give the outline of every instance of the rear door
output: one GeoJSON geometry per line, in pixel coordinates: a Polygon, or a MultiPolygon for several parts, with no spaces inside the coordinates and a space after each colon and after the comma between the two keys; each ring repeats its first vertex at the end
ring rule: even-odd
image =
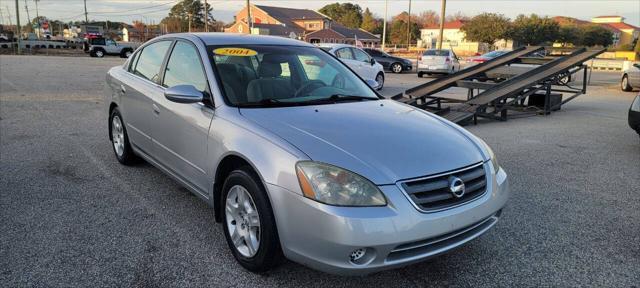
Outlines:
{"type": "Polygon", "coordinates": [[[203,93],[206,100],[202,103],[183,104],[170,101],[163,96],[154,98],[154,114],[152,134],[153,138],[153,151],[157,159],[176,176],[182,179],[206,197],[208,179],[206,175],[207,167],[206,163],[207,155],[207,138],[209,129],[214,112],[210,96],[210,92],[201,56],[194,44],[186,40],[177,40],[174,45],[167,60],[162,79],[162,90],[178,85],[191,85],[203,93]]]}
{"type": "Polygon", "coordinates": [[[640,87],[640,64],[634,64],[629,70],[628,75],[629,79],[628,79],[631,86],[635,88],[636,88],[640,87]]]}
{"type": "Polygon", "coordinates": [[[146,46],[136,54],[132,61],[129,71],[130,76],[123,80],[120,88],[123,95],[120,107],[131,143],[137,148],[148,154],[151,152],[151,121],[153,117],[153,112],[152,107],[154,99],[162,96],[162,91],[159,81],[160,68],[172,42],[171,40],[162,40],[146,46]]]}

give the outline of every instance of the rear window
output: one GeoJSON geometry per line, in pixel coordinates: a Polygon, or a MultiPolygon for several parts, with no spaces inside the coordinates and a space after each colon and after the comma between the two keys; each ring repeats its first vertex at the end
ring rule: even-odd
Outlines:
{"type": "Polygon", "coordinates": [[[450,53],[449,50],[427,50],[422,54],[425,56],[449,56],[450,53]]]}

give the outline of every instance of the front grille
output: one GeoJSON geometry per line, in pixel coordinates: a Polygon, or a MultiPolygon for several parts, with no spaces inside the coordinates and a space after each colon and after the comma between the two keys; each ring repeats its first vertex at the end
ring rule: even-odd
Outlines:
{"type": "Polygon", "coordinates": [[[457,206],[475,199],[481,196],[485,193],[487,184],[487,179],[483,163],[481,163],[452,172],[429,177],[401,182],[402,189],[403,189],[418,209],[424,212],[432,212],[457,206]],[[463,196],[456,198],[449,188],[451,180],[453,176],[459,178],[464,182],[465,192],[463,196]]]}

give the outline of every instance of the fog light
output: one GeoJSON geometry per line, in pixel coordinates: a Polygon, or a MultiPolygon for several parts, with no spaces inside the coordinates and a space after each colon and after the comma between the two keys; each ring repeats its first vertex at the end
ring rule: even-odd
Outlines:
{"type": "Polygon", "coordinates": [[[351,263],[355,265],[366,265],[372,262],[376,256],[376,254],[375,249],[367,247],[365,248],[360,248],[353,251],[349,254],[349,258],[351,263]]]}
{"type": "Polygon", "coordinates": [[[353,251],[350,255],[350,260],[355,263],[357,263],[361,258],[365,256],[366,250],[365,248],[361,248],[353,251]]]}

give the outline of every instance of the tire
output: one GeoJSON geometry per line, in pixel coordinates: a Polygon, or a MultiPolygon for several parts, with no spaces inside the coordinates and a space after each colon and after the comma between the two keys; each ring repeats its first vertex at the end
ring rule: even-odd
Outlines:
{"type": "Polygon", "coordinates": [[[231,172],[224,182],[222,193],[222,201],[224,209],[222,213],[222,222],[224,234],[230,249],[234,257],[242,267],[253,272],[264,272],[276,267],[280,264],[283,258],[275,221],[270,203],[267,194],[255,172],[249,167],[245,166],[231,172]],[[248,249],[247,237],[251,239],[257,239],[257,249],[255,249],[255,243],[251,244],[253,250],[248,249]],[[257,221],[252,217],[247,215],[257,215],[257,221]],[[243,203],[251,203],[253,207],[248,206],[243,203]],[[242,221],[242,226],[238,226],[238,221],[242,221]],[[245,193],[243,199],[238,195],[245,193]],[[234,244],[234,239],[237,240],[238,245],[234,244]],[[247,208],[256,209],[251,212],[247,208]],[[235,202],[238,208],[233,208],[235,202]]]}
{"type": "Polygon", "coordinates": [[[134,153],[131,147],[126,129],[125,123],[117,107],[113,109],[109,118],[109,131],[110,139],[112,143],[112,147],[115,155],[117,159],[121,164],[126,165],[131,165],[137,163],[139,158],[134,153]]]}
{"type": "Polygon", "coordinates": [[[418,78],[422,78],[423,76],[423,72],[418,72],[417,74],[418,78]]]}
{"type": "Polygon", "coordinates": [[[132,55],[133,51],[130,49],[126,49],[122,51],[120,55],[121,58],[128,58],[132,55]]]}
{"type": "Polygon", "coordinates": [[[96,56],[94,57],[103,58],[105,56],[105,52],[101,49],[97,49],[99,50],[94,50],[92,53],[96,56]]]}
{"type": "Polygon", "coordinates": [[[398,74],[403,72],[403,66],[399,63],[397,62],[390,65],[390,68],[391,72],[398,74]]]}
{"type": "Polygon", "coordinates": [[[628,79],[628,75],[626,74],[622,76],[621,83],[621,90],[624,91],[629,92],[633,90],[632,86],[630,86],[628,79]]]}
{"type": "Polygon", "coordinates": [[[381,90],[383,88],[384,84],[384,74],[380,72],[381,73],[378,73],[375,80],[379,85],[376,90],[381,90]]]}

